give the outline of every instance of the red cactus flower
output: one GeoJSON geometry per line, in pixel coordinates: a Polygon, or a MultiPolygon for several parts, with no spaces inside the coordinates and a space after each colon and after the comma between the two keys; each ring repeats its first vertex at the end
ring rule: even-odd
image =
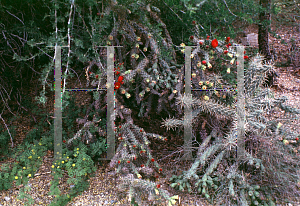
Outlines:
{"type": "Polygon", "coordinates": [[[122,82],[123,80],[123,76],[119,76],[118,78],[118,82],[122,82]]]}
{"type": "Polygon", "coordinates": [[[204,60],[203,59],[202,64],[206,64],[206,61],[204,60]]]}
{"type": "Polygon", "coordinates": [[[211,45],[214,49],[215,48],[218,46],[218,42],[217,39],[213,39],[215,40],[212,40],[211,45]]]}
{"type": "Polygon", "coordinates": [[[228,43],[228,46],[231,46],[231,43],[228,43]]]}
{"type": "Polygon", "coordinates": [[[244,57],[244,59],[248,59],[249,58],[246,54],[244,57]]]}
{"type": "Polygon", "coordinates": [[[119,89],[120,87],[120,82],[116,82],[115,85],[115,89],[119,89]]]}
{"type": "Polygon", "coordinates": [[[120,72],[118,71],[116,71],[116,75],[120,74],[120,72]]]}

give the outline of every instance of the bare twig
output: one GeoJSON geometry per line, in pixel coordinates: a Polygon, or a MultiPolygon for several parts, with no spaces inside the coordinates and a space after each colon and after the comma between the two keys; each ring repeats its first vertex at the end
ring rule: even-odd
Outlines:
{"type": "Polygon", "coordinates": [[[5,122],[5,121],[2,117],[0,113],[0,118],[3,122],[9,134],[11,140],[12,146],[13,149],[14,145],[12,137],[8,127],[5,122]]]}

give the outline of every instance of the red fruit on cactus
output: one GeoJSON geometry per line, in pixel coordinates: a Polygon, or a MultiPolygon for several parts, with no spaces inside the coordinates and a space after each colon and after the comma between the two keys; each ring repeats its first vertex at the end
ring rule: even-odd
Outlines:
{"type": "Polygon", "coordinates": [[[133,145],[134,149],[136,146],[137,145],[133,145]]]}
{"type": "Polygon", "coordinates": [[[297,137],[296,140],[297,141],[300,139],[297,137]]]}
{"type": "Polygon", "coordinates": [[[246,54],[246,51],[244,51],[244,54],[246,54]]]}
{"type": "Polygon", "coordinates": [[[206,48],[209,48],[209,45],[206,45],[206,48]]]}
{"type": "Polygon", "coordinates": [[[119,159],[118,163],[119,165],[121,161],[119,159]]]}
{"type": "Polygon", "coordinates": [[[228,43],[228,46],[231,46],[231,43],[228,43]]]}
{"type": "Polygon", "coordinates": [[[246,59],[250,58],[246,55],[245,57],[244,55],[244,59],[246,59]]]}
{"type": "Polygon", "coordinates": [[[100,13],[97,13],[98,16],[100,16],[100,13]]]}
{"type": "Polygon", "coordinates": [[[128,163],[130,163],[129,159],[127,162],[128,163]]]}
{"type": "Polygon", "coordinates": [[[63,143],[66,143],[66,140],[63,140],[63,143]]]}
{"type": "Polygon", "coordinates": [[[119,133],[119,136],[121,136],[121,133],[119,133]]]}
{"type": "Polygon", "coordinates": [[[140,131],[141,132],[143,132],[142,128],[140,131]]]}
{"type": "Polygon", "coordinates": [[[206,64],[206,61],[204,60],[203,59],[202,64],[206,64]]]}
{"type": "Polygon", "coordinates": [[[118,71],[116,71],[116,75],[120,74],[120,72],[118,71]]]}
{"type": "Polygon", "coordinates": [[[159,171],[162,171],[162,168],[159,168],[159,171]]]}
{"type": "Polygon", "coordinates": [[[192,24],[195,25],[197,23],[194,21],[192,21],[192,24]]]}
{"type": "Polygon", "coordinates": [[[89,74],[92,74],[91,70],[90,72],[89,70],[89,74]]]}
{"type": "Polygon", "coordinates": [[[210,36],[207,36],[207,40],[209,40],[210,36]]]}
{"type": "Polygon", "coordinates": [[[96,76],[97,80],[99,76],[97,74],[96,76]]]}
{"type": "Polygon", "coordinates": [[[160,188],[160,184],[159,185],[158,183],[157,188],[160,188]]]}
{"type": "Polygon", "coordinates": [[[124,138],[120,137],[120,141],[121,140],[124,138]]]}
{"type": "Polygon", "coordinates": [[[141,167],[144,167],[144,164],[142,164],[141,167]]]}
{"type": "Polygon", "coordinates": [[[155,175],[155,178],[159,178],[158,174],[156,177],[155,175]]]}
{"type": "Polygon", "coordinates": [[[142,152],[144,151],[140,151],[140,154],[144,153],[142,152]]]}
{"type": "Polygon", "coordinates": [[[134,157],[134,160],[136,160],[136,157],[134,157]]]}
{"type": "Polygon", "coordinates": [[[226,50],[225,49],[224,54],[227,54],[228,52],[228,50],[226,50]]]}
{"type": "Polygon", "coordinates": [[[200,43],[198,44],[203,45],[203,42],[201,41],[198,42],[200,43]]]}
{"type": "Polygon", "coordinates": [[[230,37],[227,37],[226,40],[226,42],[229,42],[230,41],[230,37]]]}
{"type": "Polygon", "coordinates": [[[121,126],[120,124],[119,128],[123,127],[121,126]]]}
{"type": "Polygon", "coordinates": [[[215,40],[212,40],[211,45],[214,49],[215,48],[218,46],[218,42],[217,39],[213,39],[215,40]]]}
{"type": "Polygon", "coordinates": [[[167,141],[167,138],[165,138],[165,141],[167,141]]]}
{"type": "Polygon", "coordinates": [[[151,161],[154,162],[155,161],[152,157],[151,161]]]}
{"type": "Polygon", "coordinates": [[[195,38],[192,36],[190,36],[190,39],[193,40],[195,38]]]}

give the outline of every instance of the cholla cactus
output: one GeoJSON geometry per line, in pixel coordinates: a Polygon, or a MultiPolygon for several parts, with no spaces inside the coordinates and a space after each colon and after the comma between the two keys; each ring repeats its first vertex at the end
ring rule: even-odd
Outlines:
{"type": "MultiPolygon", "coordinates": [[[[182,191],[186,190],[189,192],[195,191],[200,193],[215,205],[250,205],[267,204],[275,205],[274,200],[278,200],[281,196],[292,198],[300,195],[295,189],[299,180],[297,176],[297,169],[300,165],[298,156],[289,152],[291,146],[282,142],[282,137],[286,140],[292,140],[300,136],[292,131],[280,123],[280,128],[278,121],[269,121],[268,116],[275,108],[283,110],[299,117],[300,110],[284,105],[286,98],[273,98],[270,89],[262,87],[267,72],[272,69],[272,65],[261,64],[263,59],[260,55],[256,55],[252,60],[246,72],[245,81],[245,95],[246,123],[245,127],[246,139],[246,145],[258,144],[255,148],[245,148],[245,155],[243,159],[237,160],[232,160],[236,153],[237,129],[236,113],[234,107],[227,107],[217,102],[213,95],[211,99],[203,100],[195,98],[189,98],[185,95],[177,98],[177,104],[180,106],[186,105],[193,108],[193,119],[187,124],[193,124],[198,121],[200,114],[206,114],[218,117],[220,115],[232,120],[232,124],[228,133],[224,136],[217,135],[215,127],[210,135],[205,138],[198,150],[196,158],[190,169],[178,176],[174,176],[169,180],[173,182],[170,186],[182,191]],[[285,158],[280,158],[280,154],[284,154],[285,158]],[[259,180],[264,179],[263,183],[259,180]]],[[[162,125],[168,129],[183,126],[184,121],[171,118],[163,121],[162,125]]]]}

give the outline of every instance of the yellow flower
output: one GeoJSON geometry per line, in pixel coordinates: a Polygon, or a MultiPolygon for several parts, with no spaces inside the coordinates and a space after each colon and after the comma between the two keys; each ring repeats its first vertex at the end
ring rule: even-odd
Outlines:
{"type": "Polygon", "coordinates": [[[40,157],[37,158],[40,159],[40,157]]]}
{"type": "Polygon", "coordinates": [[[183,49],[182,48],[181,53],[184,53],[185,51],[185,49],[183,49]]]}
{"type": "Polygon", "coordinates": [[[139,44],[136,44],[136,48],[139,48],[139,44]]]}
{"type": "Polygon", "coordinates": [[[79,149],[80,148],[77,148],[77,152],[79,149]]]}
{"type": "Polygon", "coordinates": [[[59,168],[59,167],[60,166],[56,167],[59,168]]]}
{"type": "Polygon", "coordinates": [[[31,177],[31,174],[28,174],[28,177],[31,177]]]}
{"type": "Polygon", "coordinates": [[[209,99],[209,97],[208,96],[204,96],[204,100],[208,101],[209,99]]]}
{"type": "Polygon", "coordinates": [[[201,62],[198,62],[197,65],[197,67],[200,67],[201,66],[201,62]]]}
{"type": "Polygon", "coordinates": [[[50,167],[54,168],[56,166],[53,165],[50,167]]]}
{"type": "Polygon", "coordinates": [[[85,158],[83,158],[83,161],[85,161],[85,158]]]}
{"type": "Polygon", "coordinates": [[[33,152],[34,152],[34,149],[30,150],[33,152]]]}
{"type": "Polygon", "coordinates": [[[143,49],[144,52],[147,52],[147,48],[145,46],[143,49]]]}
{"type": "Polygon", "coordinates": [[[38,144],[41,146],[43,144],[39,142],[38,144]]]}
{"type": "Polygon", "coordinates": [[[78,154],[79,154],[79,151],[75,152],[78,154]]]}
{"type": "Polygon", "coordinates": [[[32,157],[33,156],[29,156],[28,159],[31,159],[32,157]]]}
{"type": "Polygon", "coordinates": [[[69,157],[66,158],[69,159],[69,157]]]}
{"type": "Polygon", "coordinates": [[[75,164],[72,164],[73,167],[75,167],[75,164]]]}
{"type": "Polygon", "coordinates": [[[192,73],[192,77],[195,78],[196,77],[196,73],[192,73]]]}
{"type": "Polygon", "coordinates": [[[136,40],[139,41],[142,39],[139,37],[137,37],[136,40]]]}
{"type": "Polygon", "coordinates": [[[62,161],[62,164],[64,164],[64,161],[62,161]]]}
{"type": "Polygon", "coordinates": [[[185,47],[186,45],[183,43],[180,44],[181,47],[185,47]]]}
{"type": "Polygon", "coordinates": [[[173,90],[173,93],[176,94],[177,92],[177,90],[173,90]]]}
{"type": "Polygon", "coordinates": [[[203,83],[201,80],[199,83],[200,86],[204,84],[203,83]]]}
{"type": "Polygon", "coordinates": [[[16,181],[18,178],[18,176],[15,176],[16,181]]]}
{"type": "Polygon", "coordinates": [[[27,167],[23,167],[24,171],[26,168],[27,167]]]}
{"type": "Polygon", "coordinates": [[[113,40],[113,36],[111,35],[108,36],[109,40],[113,40]]]}
{"type": "Polygon", "coordinates": [[[205,85],[201,88],[204,90],[208,89],[207,88],[205,85]]]}

